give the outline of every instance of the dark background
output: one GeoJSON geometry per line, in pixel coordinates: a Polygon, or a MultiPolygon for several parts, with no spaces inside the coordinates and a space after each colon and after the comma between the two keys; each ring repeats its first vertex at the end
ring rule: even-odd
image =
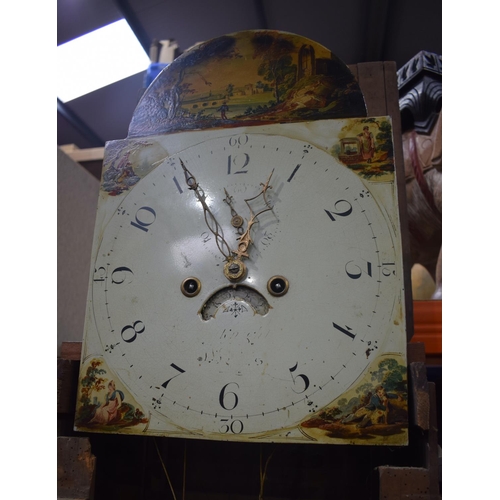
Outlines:
{"type": "MultiPolygon", "coordinates": [[[[292,0],[57,0],[57,44],[61,44],[125,17],[148,53],[152,40],[174,39],[182,52],[199,42],[237,31],[253,29],[272,29],[286,31],[307,37],[325,46],[347,64],[374,61],[395,61],[398,69],[421,50],[442,54],[442,13],[441,0],[310,0],[306,1],[292,0]]],[[[138,74],[66,103],[58,103],[57,126],[57,145],[74,144],[81,148],[102,147],[106,141],[125,138],[133,111],[143,91],[144,74],[138,74]]]]}

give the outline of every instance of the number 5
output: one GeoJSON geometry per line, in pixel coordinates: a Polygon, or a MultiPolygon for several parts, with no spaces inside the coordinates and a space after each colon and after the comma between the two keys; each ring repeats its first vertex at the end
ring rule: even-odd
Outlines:
{"type": "MultiPolygon", "coordinates": [[[[310,382],[307,376],[303,374],[293,375],[296,370],[298,366],[298,361],[295,366],[291,368],[289,368],[290,373],[294,386],[297,386],[297,379],[301,379],[303,383],[304,386],[302,390],[297,390],[294,388],[291,389],[298,394],[305,392],[308,388],[310,384],[310,382]]],[[[299,386],[303,384],[301,382],[301,384],[299,386]]]]}

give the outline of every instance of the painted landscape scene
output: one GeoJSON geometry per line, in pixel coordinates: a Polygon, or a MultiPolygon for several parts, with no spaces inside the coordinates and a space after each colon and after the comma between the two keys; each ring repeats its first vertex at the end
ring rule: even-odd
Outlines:
{"type": "Polygon", "coordinates": [[[214,39],[198,45],[184,53],[165,69],[149,87],[135,110],[129,129],[129,138],[177,131],[271,123],[280,123],[332,118],[366,117],[366,109],[363,96],[354,77],[345,64],[324,47],[308,39],[293,34],[271,31],[247,31],[214,39]]]}

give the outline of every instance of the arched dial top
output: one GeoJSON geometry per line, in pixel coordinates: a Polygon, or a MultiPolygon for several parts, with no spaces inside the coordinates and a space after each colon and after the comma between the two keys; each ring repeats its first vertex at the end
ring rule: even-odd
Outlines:
{"type": "Polygon", "coordinates": [[[143,407],[159,418],[165,418],[182,432],[219,437],[241,435],[252,437],[292,428],[342,394],[368,366],[396,327],[401,305],[401,278],[393,226],[364,182],[329,154],[304,141],[276,135],[225,132],[168,157],[146,176],[125,196],[104,230],[94,266],[103,270],[104,280],[92,282],[92,298],[94,318],[107,363],[143,407]],[[236,250],[254,214],[259,214],[248,231],[251,242],[245,250],[246,275],[238,284],[229,282],[223,271],[229,257],[219,250],[216,239],[223,238],[231,252],[236,250]],[[203,191],[203,201],[186,185],[186,168],[203,191]],[[259,194],[273,172],[265,198],[259,194]],[[207,208],[215,221],[206,222],[207,208]],[[269,292],[281,290],[286,283],[286,294],[269,292]],[[243,220],[234,225],[235,214],[243,220]],[[182,283],[190,293],[182,293],[182,283]]]}
{"type": "Polygon", "coordinates": [[[183,53],[164,69],[146,90],[135,110],[129,128],[128,137],[144,137],[180,131],[261,124],[294,122],[332,118],[359,117],[367,116],[364,98],[356,79],[347,66],[328,49],[314,41],[296,34],[271,30],[248,30],[221,36],[196,45],[183,53]]]}

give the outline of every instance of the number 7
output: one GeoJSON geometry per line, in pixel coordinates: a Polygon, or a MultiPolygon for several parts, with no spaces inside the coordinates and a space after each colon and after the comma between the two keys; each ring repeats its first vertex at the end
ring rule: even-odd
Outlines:
{"type": "Polygon", "coordinates": [[[182,369],[173,363],[170,366],[177,370],[179,373],[175,375],[162,384],[160,385],[166,389],[168,384],[175,378],[182,374],[183,373],[185,373],[185,370],[182,369]]]}

